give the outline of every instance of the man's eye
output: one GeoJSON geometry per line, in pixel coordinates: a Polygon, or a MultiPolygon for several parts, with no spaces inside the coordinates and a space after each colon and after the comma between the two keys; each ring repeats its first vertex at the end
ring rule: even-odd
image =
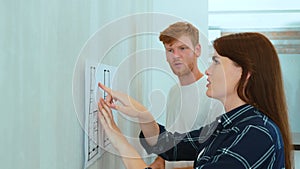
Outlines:
{"type": "Polygon", "coordinates": [[[173,49],[168,49],[170,50],[166,50],[169,52],[173,53],[173,49]]]}

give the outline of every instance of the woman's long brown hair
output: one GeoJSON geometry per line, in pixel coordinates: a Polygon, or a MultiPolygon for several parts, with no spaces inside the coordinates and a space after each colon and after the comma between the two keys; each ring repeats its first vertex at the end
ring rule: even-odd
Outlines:
{"type": "Polygon", "coordinates": [[[285,162],[285,166],[287,169],[291,169],[293,165],[293,155],[291,137],[286,100],[283,84],[281,69],[279,59],[276,50],[270,41],[263,34],[247,32],[245,33],[240,33],[224,36],[215,40],[213,45],[217,52],[221,55],[229,58],[242,68],[242,75],[237,87],[239,97],[247,103],[252,105],[260,110],[277,124],[281,132],[284,142],[285,162]],[[251,76],[248,78],[248,73],[251,76]]]}

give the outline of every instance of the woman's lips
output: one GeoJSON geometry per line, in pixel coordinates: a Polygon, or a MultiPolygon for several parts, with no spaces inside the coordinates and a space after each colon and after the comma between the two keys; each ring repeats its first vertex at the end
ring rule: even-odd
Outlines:
{"type": "Polygon", "coordinates": [[[209,86],[211,83],[209,79],[207,79],[208,83],[207,83],[206,87],[210,87],[209,86]]]}

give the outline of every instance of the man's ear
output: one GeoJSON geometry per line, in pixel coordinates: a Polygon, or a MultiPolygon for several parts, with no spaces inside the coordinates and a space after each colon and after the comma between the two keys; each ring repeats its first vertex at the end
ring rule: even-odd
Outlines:
{"type": "Polygon", "coordinates": [[[198,58],[201,54],[201,45],[198,43],[195,47],[195,53],[197,56],[198,58]]]}

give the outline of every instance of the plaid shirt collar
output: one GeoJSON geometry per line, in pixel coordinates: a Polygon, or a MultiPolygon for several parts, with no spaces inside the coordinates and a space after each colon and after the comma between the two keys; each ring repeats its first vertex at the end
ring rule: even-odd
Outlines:
{"type": "Polygon", "coordinates": [[[253,112],[250,110],[255,109],[252,105],[246,104],[243,105],[238,107],[226,113],[224,113],[218,121],[224,129],[225,128],[229,128],[238,122],[243,121],[241,120],[247,117],[249,112],[253,112]]]}

